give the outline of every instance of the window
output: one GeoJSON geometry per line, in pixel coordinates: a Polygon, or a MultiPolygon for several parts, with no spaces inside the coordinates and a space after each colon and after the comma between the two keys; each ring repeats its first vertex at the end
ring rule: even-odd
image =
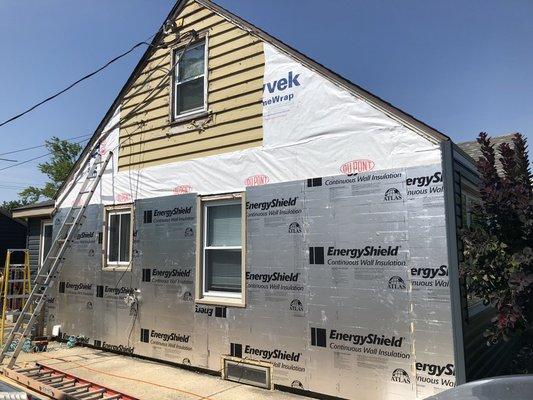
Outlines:
{"type": "Polygon", "coordinates": [[[205,111],[206,109],[206,42],[202,41],[191,45],[185,51],[182,49],[177,49],[174,53],[174,63],[179,59],[175,68],[174,83],[174,118],[178,119],[181,117],[205,111]]]}
{"type": "Polygon", "coordinates": [[[106,211],[106,265],[109,267],[128,267],[130,262],[132,238],[131,207],[126,208],[114,208],[106,211]]]}
{"type": "Polygon", "coordinates": [[[51,221],[43,221],[41,225],[41,229],[40,252],[40,266],[42,266],[50,250],[52,243],[52,231],[53,225],[51,221]]]}
{"type": "Polygon", "coordinates": [[[201,213],[200,218],[202,226],[202,234],[199,239],[200,245],[200,256],[198,262],[200,269],[198,286],[199,286],[197,301],[219,304],[236,305],[244,305],[244,244],[243,213],[241,199],[236,196],[231,196],[227,198],[204,199],[201,203],[201,213]]]}

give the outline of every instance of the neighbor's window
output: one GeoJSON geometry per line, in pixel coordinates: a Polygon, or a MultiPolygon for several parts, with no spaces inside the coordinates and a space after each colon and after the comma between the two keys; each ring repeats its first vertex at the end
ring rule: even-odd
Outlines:
{"type": "Polygon", "coordinates": [[[203,229],[201,241],[201,287],[202,299],[209,298],[217,303],[217,298],[224,298],[230,302],[242,304],[243,298],[242,294],[243,276],[243,238],[242,203],[240,198],[232,199],[212,200],[202,201],[202,221],[203,229]]]}
{"type": "Polygon", "coordinates": [[[107,211],[107,218],[106,223],[107,227],[106,248],[106,264],[110,267],[126,267],[130,264],[132,236],[132,230],[131,217],[132,215],[131,208],[122,208],[118,209],[112,209],[107,211]]]}
{"type": "Polygon", "coordinates": [[[46,221],[42,223],[41,230],[40,253],[40,266],[42,266],[50,250],[52,242],[52,231],[53,225],[51,221],[46,221]]]}
{"type": "Polygon", "coordinates": [[[205,88],[206,84],[206,42],[202,41],[191,45],[185,50],[179,49],[174,52],[174,62],[177,62],[174,79],[174,118],[177,118],[205,110],[206,108],[205,88]]]}

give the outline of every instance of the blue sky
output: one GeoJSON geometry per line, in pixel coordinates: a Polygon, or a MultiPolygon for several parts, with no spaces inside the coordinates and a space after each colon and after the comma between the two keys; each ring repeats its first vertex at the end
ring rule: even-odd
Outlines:
{"type": "MultiPolygon", "coordinates": [[[[349,0],[320,1],[316,0],[219,0],[218,3],[370,91],[448,135],[455,141],[473,140],[480,130],[495,135],[521,131],[533,142],[533,2],[526,0],[449,0],[445,1],[349,0]]],[[[57,0],[37,1],[3,0],[0,4],[0,47],[2,51],[0,66],[0,120],[6,119],[98,67],[135,43],[148,37],[156,31],[175,2],[168,0],[57,0]]],[[[0,153],[40,144],[53,135],[66,138],[92,133],[102,118],[142,54],[141,49],[93,78],[27,116],[0,129],[1,140],[0,153]]],[[[16,198],[19,190],[28,185],[42,185],[46,179],[38,171],[37,161],[0,172],[0,201],[16,198]]],[[[8,156],[20,161],[44,154],[45,150],[41,148],[8,156]]],[[[0,168],[10,164],[0,160],[0,168]]]]}

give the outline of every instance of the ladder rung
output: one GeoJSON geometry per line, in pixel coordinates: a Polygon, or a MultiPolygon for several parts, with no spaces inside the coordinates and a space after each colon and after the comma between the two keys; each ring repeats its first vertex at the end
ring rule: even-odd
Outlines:
{"type": "Polygon", "coordinates": [[[85,399],[89,397],[94,397],[92,396],[100,395],[99,398],[104,393],[106,389],[98,389],[96,390],[88,390],[87,392],[77,396],[80,399],[85,399]]]}
{"type": "Polygon", "coordinates": [[[8,299],[12,299],[23,298],[27,298],[30,296],[26,294],[27,295],[9,295],[5,297],[8,299]]]}
{"type": "Polygon", "coordinates": [[[56,383],[49,385],[55,388],[59,388],[63,386],[69,385],[75,383],[76,380],[74,379],[68,379],[61,382],[56,383]]]}
{"type": "Polygon", "coordinates": [[[65,390],[63,391],[70,394],[74,394],[75,392],[82,391],[86,391],[87,388],[87,391],[89,387],[93,385],[89,383],[90,384],[85,384],[77,386],[65,390]]]}
{"type": "Polygon", "coordinates": [[[116,400],[121,399],[119,398],[123,396],[119,394],[115,394],[117,395],[114,395],[102,398],[101,400],[116,400]]]}
{"type": "Polygon", "coordinates": [[[27,265],[23,264],[10,264],[10,267],[24,267],[27,265]]]}
{"type": "Polygon", "coordinates": [[[10,279],[9,278],[8,283],[15,283],[26,282],[29,280],[23,279],[10,279]]]}
{"type": "Polygon", "coordinates": [[[14,370],[15,372],[20,373],[30,372],[31,371],[38,370],[42,367],[37,366],[36,367],[32,367],[20,369],[14,370]]]}

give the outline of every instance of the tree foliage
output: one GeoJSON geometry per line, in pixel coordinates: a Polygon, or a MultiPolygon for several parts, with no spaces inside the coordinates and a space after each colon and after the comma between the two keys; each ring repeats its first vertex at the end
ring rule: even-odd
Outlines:
{"type": "Polygon", "coordinates": [[[4,201],[1,207],[10,210],[18,207],[35,203],[46,198],[50,199],[54,197],[57,191],[65,180],[74,164],[82,148],[79,144],[70,142],[54,137],[44,142],[47,149],[51,154],[49,161],[38,165],[38,169],[47,176],[49,180],[42,189],[34,186],[30,186],[19,192],[19,199],[8,202],[4,201]]]}
{"type": "Polygon", "coordinates": [[[495,343],[529,327],[532,318],[533,274],[533,210],[532,179],[527,151],[527,142],[521,134],[516,134],[513,138],[513,147],[506,143],[500,145],[498,149],[503,172],[501,176],[497,173],[496,162],[496,152],[486,133],[481,133],[477,140],[481,147],[482,157],[476,162],[481,179],[479,187],[481,202],[473,208],[473,225],[462,232],[465,259],[461,265],[461,273],[466,282],[469,293],[483,300],[484,304],[493,306],[497,311],[497,316],[493,319],[491,328],[486,332],[490,342],[495,343]]]}

